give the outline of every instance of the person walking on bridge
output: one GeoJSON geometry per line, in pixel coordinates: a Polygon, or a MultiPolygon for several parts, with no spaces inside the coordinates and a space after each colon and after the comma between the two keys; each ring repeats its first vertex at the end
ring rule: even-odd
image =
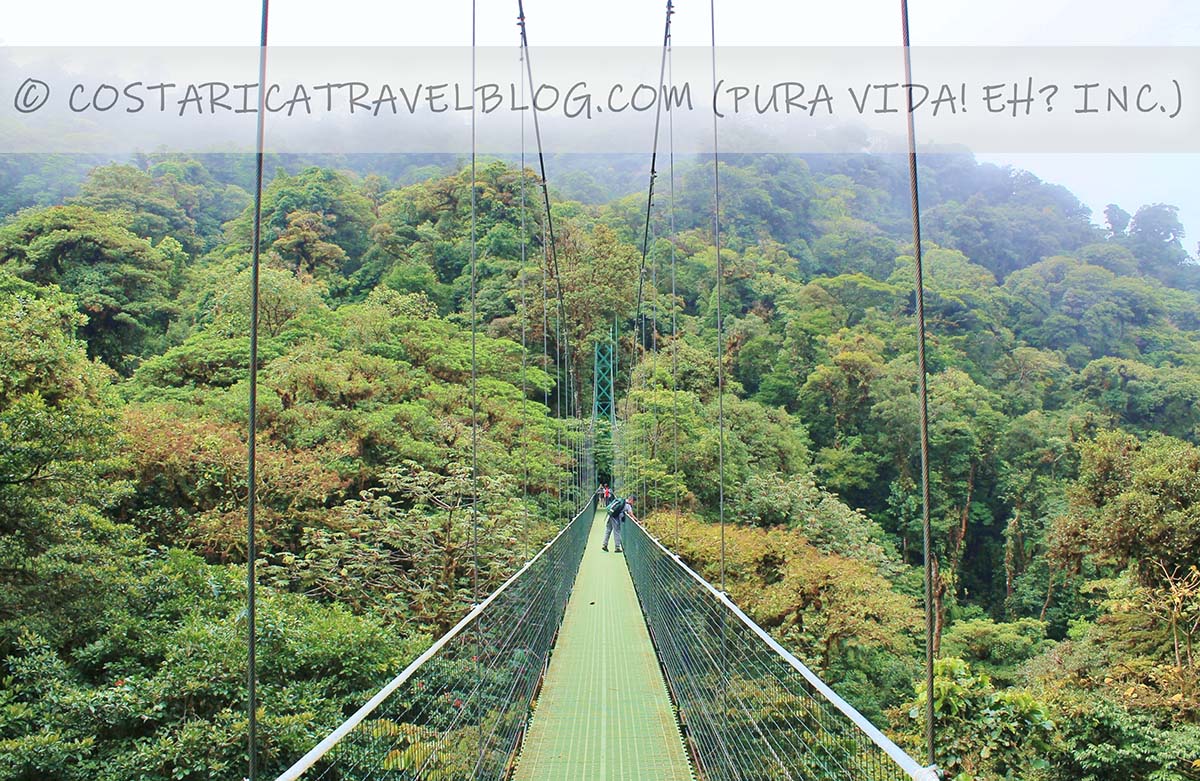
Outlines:
{"type": "Polygon", "coordinates": [[[593,511],[598,510],[599,504],[603,503],[607,506],[610,502],[612,494],[611,490],[606,483],[600,483],[593,501],[593,511]]]}
{"type": "Polygon", "coordinates": [[[602,550],[607,552],[610,533],[614,540],[615,552],[622,553],[621,528],[626,517],[638,521],[632,510],[634,499],[630,498],[617,498],[607,505],[608,516],[602,544],[602,550]]]}

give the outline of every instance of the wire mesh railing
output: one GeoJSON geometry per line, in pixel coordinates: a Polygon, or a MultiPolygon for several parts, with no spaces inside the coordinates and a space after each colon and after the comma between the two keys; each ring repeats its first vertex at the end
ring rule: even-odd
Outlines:
{"type": "Polygon", "coordinates": [[[510,773],[548,657],[582,558],[592,518],[589,502],[560,533],[511,578],[474,609],[348,719],[276,780],[289,781],[300,778],[325,781],[384,779],[391,781],[459,781],[506,778],[510,773]]]}
{"type": "Polygon", "coordinates": [[[625,554],[642,608],[700,778],[707,781],[936,781],[937,769],[922,767],[833,691],[722,594],[658,542],[639,522],[626,523],[625,554]]]}

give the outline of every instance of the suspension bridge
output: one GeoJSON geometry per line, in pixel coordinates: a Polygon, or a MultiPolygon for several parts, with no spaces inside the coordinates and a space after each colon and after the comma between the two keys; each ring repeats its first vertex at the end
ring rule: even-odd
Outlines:
{"type": "MultiPolygon", "coordinates": [[[[538,115],[532,111],[543,211],[543,364],[555,367],[557,415],[579,434],[559,441],[573,474],[560,496],[579,508],[555,536],[492,594],[479,594],[477,548],[473,542],[473,606],[461,620],[280,776],[276,781],[386,779],[398,781],[606,781],[613,779],[672,781],[931,781],[942,777],[933,763],[932,696],[926,696],[927,763],[917,762],[746,615],[724,592],[724,377],[722,308],[716,310],[721,496],[717,513],[721,529],[721,582],[708,583],[634,518],[625,523],[624,552],[604,551],[600,543],[607,513],[594,502],[596,436],[602,429],[613,446],[613,479],[618,491],[646,495],[645,476],[628,456],[638,445],[624,440],[616,390],[621,345],[615,316],[611,336],[595,345],[590,425],[582,413],[582,396],[571,353],[538,115]],[[554,361],[549,360],[550,289],[556,301],[554,361]]],[[[260,93],[253,255],[248,516],[249,776],[256,776],[254,452],[258,282],[264,127],[260,93]]],[[[628,387],[634,387],[634,369],[658,343],[657,298],[650,326],[643,310],[645,286],[658,287],[657,266],[646,270],[662,114],[656,112],[628,387]]],[[[921,248],[910,93],[909,129],[917,283],[922,461],[926,532],[926,604],[929,600],[928,481],[921,248]]],[[[476,191],[471,189],[472,474],[476,476],[476,191]]],[[[717,250],[716,301],[722,301],[720,182],[715,115],[713,135],[713,239],[717,250]]],[[[533,80],[523,3],[517,2],[523,91],[533,80]]],[[[667,1],[659,83],[669,89],[672,2],[667,1]]],[[[259,83],[266,83],[267,0],[263,0],[259,83]]],[[[901,0],[906,73],[909,83],[907,4],[901,0]]],[[[522,262],[525,258],[525,176],[521,176],[522,262]]],[[[931,693],[932,647],[927,637],[927,693],[931,693]]],[[[474,111],[472,107],[471,179],[475,182],[474,111]]],[[[713,80],[717,80],[715,19],[712,24],[713,80]]],[[[669,154],[673,231],[674,151],[669,154]]],[[[671,244],[671,300],[675,298],[674,248],[671,244]]],[[[525,125],[522,117],[521,171],[525,170],[525,125]]],[[[472,5],[472,89],[474,93],[474,9],[472,5]]],[[[672,357],[672,393],[679,372],[672,357]]],[[[674,307],[670,333],[676,335],[674,307]]]]}
{"type": "Polygon", "coordinates": [[[719,592],[682,562],[636,521],[625,523],[625,555],[600,550],[605,511],[593,514],[590,503],[529,563],[278,779],[425,779],[445,781],[512,778],[516,781],[705,780],[718,781],[849,779],[868,781],[934,781],[937,770],[919,765],[719,592]]]}

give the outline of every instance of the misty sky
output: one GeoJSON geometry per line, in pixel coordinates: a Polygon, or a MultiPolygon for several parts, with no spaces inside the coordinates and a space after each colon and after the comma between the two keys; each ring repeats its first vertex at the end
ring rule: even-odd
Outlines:
{"type": "MultiPolygon", "coordinates": [[[[962,0],[909,0],[913,45],[1200,45],[1200,7],[1195,0],[1014,0],[1002,4],[962,0]]],[[[54,3],[8,3],[0,16],[0,45],[255,45],[258,41],[258,0],[106,0],[60,0],[54,3]]],[[[470,43],[470,3],[465,0],[434,2],[346,0],[271,0],[271,43],[285,45],[461,45],[470,43]]],[[[1179,206],[1188,235],[1184,246],[1194,255],[1200,234],[1200,154],[1174,154],[988,154],[979,159],[1024,167],[1046,180],[1065,185],[1090,206],[1098,223],[1105,203],[1116,202],[1131,213],[1142,203],[1167,202],[1179,206]]],[[[715,0],[719,45],[896,45],[899,41],[899,0],[843,0],[808,4],[791,0],[715,0]]],[[[525,0],[531,45],[656,45],[660,42],[664,3],[657,0],[525,0]]],[[[515,45],[515,0],[480,0],[478,7],[478,44],[515,45]]],[[[673,31],[676,45],[707,45],[709,38],[709,3],[677,0],[673,31]]]]}

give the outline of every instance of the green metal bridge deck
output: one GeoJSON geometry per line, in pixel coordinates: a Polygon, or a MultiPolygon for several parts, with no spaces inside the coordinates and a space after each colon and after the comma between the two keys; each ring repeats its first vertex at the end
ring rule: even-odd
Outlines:
{"type": "Polygon", "coordinates": [[[600,550],[606,514],[599,512],[594,515],[586,549],[517,767],[515,781],[594,781],[623,780],[690,781],[693,777],[677,721],[624,556],[600,550]]]}

